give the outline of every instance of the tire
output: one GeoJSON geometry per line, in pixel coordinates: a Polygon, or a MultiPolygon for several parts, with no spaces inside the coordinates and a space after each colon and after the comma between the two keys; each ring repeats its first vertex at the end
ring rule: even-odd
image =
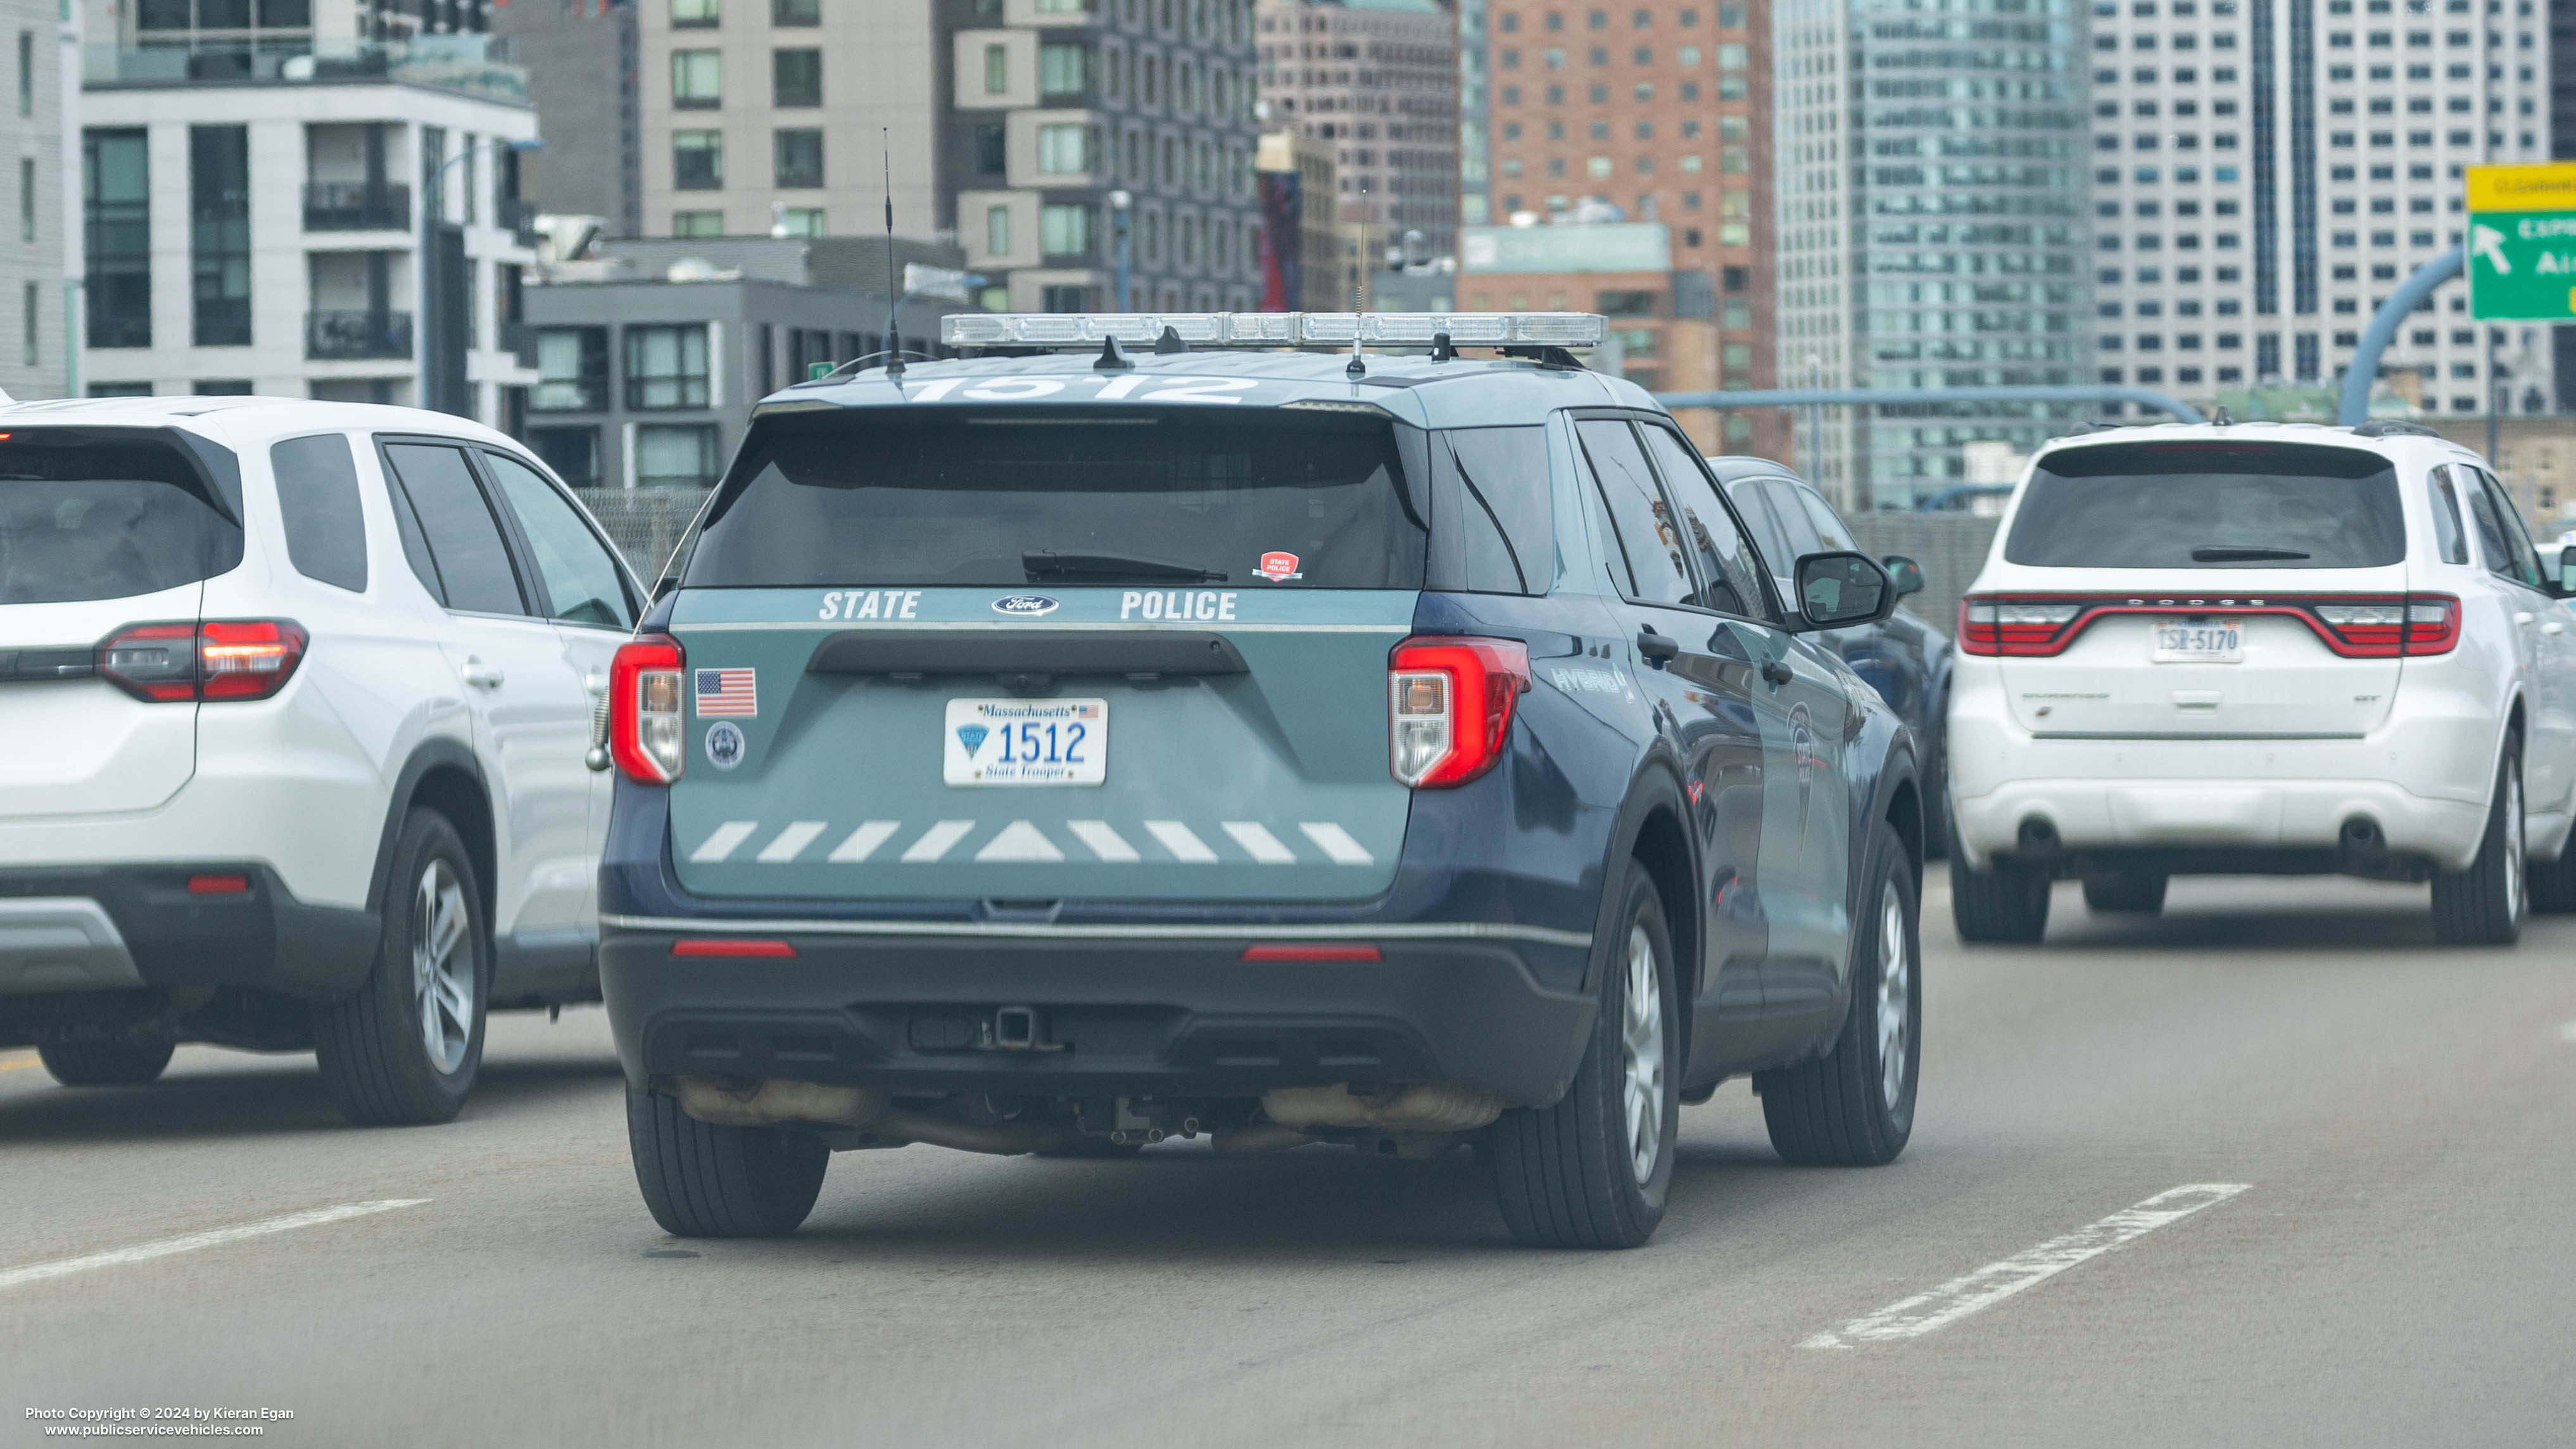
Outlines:
{"type": "Polygon", "coordinates": [[[1872,834],[1865,908],[1852,942],[1850,1002],[1841,1031],[1826,1056],[1796,1066],[1754,1074],[1774,1150],[1792,1164],[1822,1166],[1878,1166],[1892,1161],[1906,1146],[1913,1121],[1920,1067],[1921,961],[1917,884],[1894,831],[1882,822],[1872,834]]]}
{"type": "Polygon", "coordinates": [[[119,1041],[42,1044],[38,1048],[39,1057],[49,1074],[61,1085],[73,1087],[131,1086],[148,1084],[158,1079],[173,1055],[174,1044],[169,1041],[119,1041]]]}
{"type": "Polygon", "coordinates": [[[1947,785],[1946,734],[1944,729],[1942,738],[1932,742],[1926,751],[1922,789],[1923,850],[1926,860],[1951,859],[1947,785]]]}
{"type": "Polygon", "coordinates": [[[2436,872],[2432,884],[2432,910],[2437,942],[2446,945],[2511,945],[2517,940],[2528,902],[2522,837],[2524,818],[2519,739],[2510,739],[2498,768],[2497,783],[2478,854],[2465,872],[2436,872]]]}
{"type": "Polygon", "coordinates": [[[317,1056],[327,1091],[342,1114],[357,1125],[412,1125],[445,1122],[457,1115],[478,1076],[491,974],[491,947],[483,904],[465,845],[446,819],[432,810],[409,813],[396,842],[377,958],[356,995],[311,1009],[317,1056]]]}
{"type": "Polygon", "coordinates": [[[2123,871],[2086,876],[2083,881],[2083,895],[2088,910],[2098,914],[2159,914],[2164,906],[2169,879],[2165,874],[2123,871]]]}
{"type": "Polygon", "coordinates": [[[1513,1237],[1528,1246],[1631,1249],[1648,1241],[1663,1215],[1673,1167],[1678,1118],[1677,1000],[1671,939],[1659,896],[1642,866],[1632,858],[1612,888],[1620,909],[1593,965],[1600,1007],[1587,1050],[1566,1096],[1552,1107],[1508,1109],[1489,1131],[1486,1153],[1502,1214],[1513,1237]]]}
{"type": "Polygon", "coordinates": [[[639,1189],[656,1223],[674,1236],[731,1238],[779,1236],[793,1232],[807,1217],[817,1199],[829,1163],[829,1147],[811,1135],[778,1128],[725,1126],[701,1122],[686,1115],[675,1098],[629,1085],[626,1100],[631,1153],[639,1189]]]}
{"type": "Polygon", "coordinates": [[[2052,879],[2050,873],[2002,862],[1982,871],[1968,868],[1957,842],[1955,824],[1950,834],[1950,880],[1954,922],[1960,938],[1971,943],[2036,944],[2043,938],[2049,914],[2052,879]]]}

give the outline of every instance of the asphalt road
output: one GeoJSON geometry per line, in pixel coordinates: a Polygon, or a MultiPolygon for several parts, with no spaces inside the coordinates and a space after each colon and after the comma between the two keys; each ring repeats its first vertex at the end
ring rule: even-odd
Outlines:
{"type": "Polygon", "coordinates": [[[841,1155],[808,1226],[787,1241],[686,1244],[659,1234],[635,1195],[614,1066],[597,1013],[503,1019],[467,1116],[442,1128],[363,1132],[338,1125],[307,1061],[189,1049],[151,1089],[59,1089],[25,1053],[0,1058],[0,1444],[41,1437],[24,1409],[223,1405],[290,1409],[267,1442],[299,1444],[1366,1444],[2091,1443],[2567,1444],[2576,1413],[2576,920],[2539,920],[2513,951],[2435,950],[2421,890],[2343,881],[2179,881],[2162,920],[2089,919],[2070,885],[2043,949],[1963,949],[1936,877],[1928,894],[1926,1062],[1913,1146],[1885,1170],[1792,1170],[1774,1159],[1742,1083],[1686,1114],[1672,1209],[1653,1244],[1631,1254],[1540,1254],[1511,1247],[1472,1162],[1370,1162],[1331,1148],[1228,1161],[1179,1145],[1124,1163],[981,1158],[925,1148],[841,1155]],[[126,1250],[315,1209],[424,1200],[146,1258],[126,1250]],[[2198,1212],[2116,1215],[2177,1187],[2242,1185],[2164,1200],[2198,1212]]]}

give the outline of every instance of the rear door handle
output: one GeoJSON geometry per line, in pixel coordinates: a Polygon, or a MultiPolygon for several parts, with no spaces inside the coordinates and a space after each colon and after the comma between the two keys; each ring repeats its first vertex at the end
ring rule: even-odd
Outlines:
{"type": "Polygon", "coordinates": [[[489,665],[474,656],[469,656],[464,662],[460,672],[463,679],[468,685],[485,689],[498,688],[505,680],[504,671],[496,665],[489,665]]]}
{"type": "Polygon", "coordinates": [[[1660,668],[1677,658],[1680,652],[1678,640],[1662,635],[1650,626],[1641,628],[1636,638],[1635,645],[1641,657],[1660,668]]]}
{"type": "Polygon", "coordinates": [[[1793,670],[1781,659],[1771,659],[1764,662],[1761,669],[1762,677],[1770,684],[1776,687],[1784,685],[1791,681],[1794,676],[1793,670]]]}
{"type": "Polygon", "coordinates": [[[2556,636],[2564,632],[2564,625],[2555,621],[2542,623],[2541,628],[2544,635],[2556,636]]]}

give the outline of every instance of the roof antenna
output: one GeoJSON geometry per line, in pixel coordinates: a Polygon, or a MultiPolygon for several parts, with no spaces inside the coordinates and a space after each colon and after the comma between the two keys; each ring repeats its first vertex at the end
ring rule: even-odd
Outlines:
{"type": "Polygon", "coordinates": [[[2217,408],[2213,426],[2220,427],[2231,426],[2234,421],[2224,406],[2220,404],[2217,408]]]}
{"type": "Polygon", "coordinates": [[[1124,354],[1115,335],[1104,336],[1102,350],[1093,365],[1094,370],[1105,371],[1132,370],[1134,363],[1124,354]]]}
{"type": "MultiPolygon", "coordinates": [[[[1365,311],[1365,292],[1369,258],[1364,252],[1354,278],[1353,299],[1353,334],[1349,361],[1345,369],[1346,375],[1355,380],[1365,376],[1366,368],[1361,347],[1361,324],[1365,311]]],[[[1361,210],[1364,217],[1367,203],[1367,187],[1364,179],[1360,187],[1361,210]]]]}
{"type": "Polygon", "coordinates": [[[888,360],[885,370],[888,380],[900,384],[905,372],[899,333],[899,314],[903,293],[897,282],[895,250],[894,217],[891,194],[890,159],[890,128],[881,127],[881,158],[885,187],[884,217],[889,295],[889,321],[886,337],[888,360]]]}

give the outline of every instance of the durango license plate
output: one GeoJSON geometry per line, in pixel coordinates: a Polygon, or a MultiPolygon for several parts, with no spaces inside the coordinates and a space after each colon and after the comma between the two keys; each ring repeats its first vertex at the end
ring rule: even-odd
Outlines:
{"type": "Polygon", "coordinates": [[[945,706],[943,780],[949,786],[1102,785],[1105,780],[1107,707],[1105,699],[989,699],[951,698],[945,706]]]}
{"type": "Polygon", "coordinates": [[[2243,622],[2238,619],[2157,618],[2152,623],[2152,663],[2237,663],[2243,660],[2243,622]]]}

